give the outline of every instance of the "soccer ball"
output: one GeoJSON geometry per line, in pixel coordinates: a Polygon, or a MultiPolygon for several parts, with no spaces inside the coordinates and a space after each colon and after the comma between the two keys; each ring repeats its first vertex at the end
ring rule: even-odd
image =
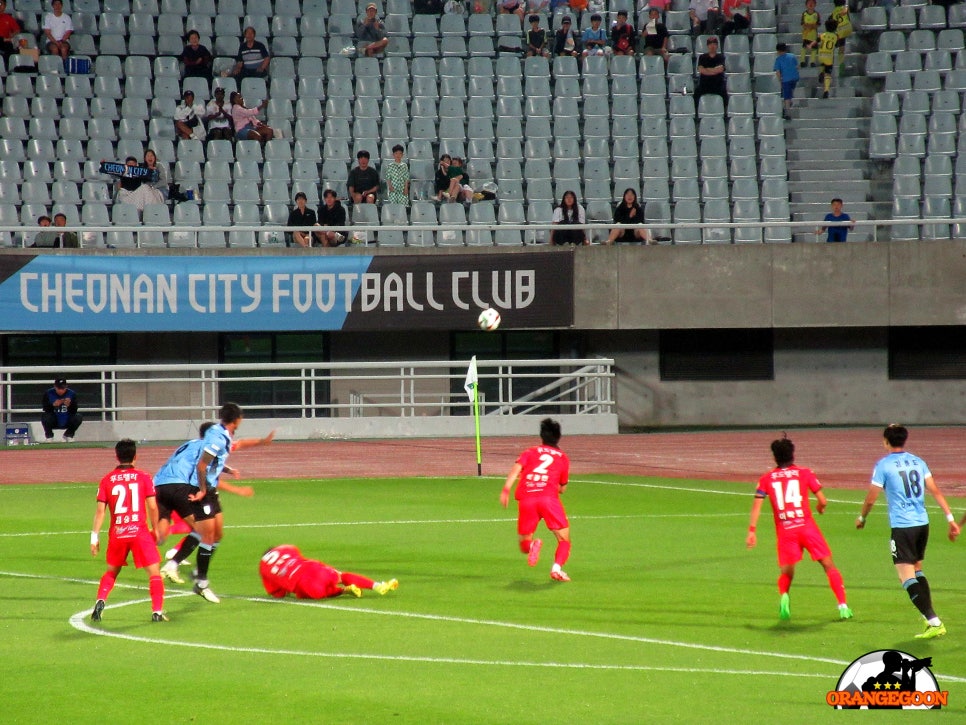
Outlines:
{"type": "Polygon", "coordinates": [[[478,318],[477,323],[480,328],[485,331],[493,331],[497,329],[501,322],[501,316],[499,312],[492,308],[487,308],[482,311],[478,318]]]}

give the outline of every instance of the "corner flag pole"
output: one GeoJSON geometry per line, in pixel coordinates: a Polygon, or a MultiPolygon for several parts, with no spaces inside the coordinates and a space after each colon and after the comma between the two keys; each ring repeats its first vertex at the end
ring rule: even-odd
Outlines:
{"type": "Polygon", "coordinates": [[[478,477],[482,477],[481,454],[480,421],[479,412],[478,385],[478,376],[476,356],[474,355],[470,361],[464,385],[466,391],[472,404],[474,421],[475,434],[476,456],[478,477]]]}

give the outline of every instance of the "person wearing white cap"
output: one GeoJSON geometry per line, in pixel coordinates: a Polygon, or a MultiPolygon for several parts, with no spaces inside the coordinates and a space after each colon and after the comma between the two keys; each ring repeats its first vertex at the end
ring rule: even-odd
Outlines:
{"type": "Polygon", "coordinates": [[[367,56],[374,56],[382,53],[385,49],[389,42],[384,25],[377,17],[378,6],[374,3],[370,3],[366,6],[365,17],[359,20],[356,26],[356,38],[358,42],[358,51],[367,56]]]}

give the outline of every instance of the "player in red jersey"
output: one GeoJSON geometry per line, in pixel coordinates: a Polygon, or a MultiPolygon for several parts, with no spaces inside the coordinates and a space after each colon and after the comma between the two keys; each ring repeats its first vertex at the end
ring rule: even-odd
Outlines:
{"type": "Polygon", "coordinates": [[[149,474],[134,467],[137,451],[136,442],[123,438],[115,447],[118,466],[102,479],[99,486],[90,544],[93,557],[99,553],[99,533],[108,507],[112,513],[106,557],[107,568],[100,581],[95,605],[91,615],[92,621],[100,621],[107,598],[114,586],[121,568],[127,564],[128,553],[132,554],[135,568],[145,568],[149,576],[149,589],[152,607],[152,620],[157,622],[168,621],[163,611],[164,587],[159,568],[160,557],[156,546],[158,522],[158,511],[153,481],[149,474]]]}
{"type": "Polygon", "coordinates": [[[811,470],[794,465],[794,444],[787,437],[772,442],[771,448],[777,467],[760,478],[755,494],[746,542],[748,549],[756,547],[756,526],[765,497],[769,498],[775,520],[780,575],[778,581],[780,604],[779,615],[781,619],[790,619],[789,591],[797,562],[803,558],[803,551],[807,551],[825,570],[830,586],[837,600],[840,618],[849,619],[854,615],[847,604],[843,578],[833,562],[830,549],[811,512],[808,496],[809,490],[815,494],[818,513],[823,513],[827,504],[827,500],[815,475],[811,470]]]}
{"type": "Polygon", "coordinates": [[[500,496],[501,505],[507,507],[511,490],[519,477],[520,483],[515,494],[519,509],[518,518],[518,528],[520,551],[528,556],[528,564],[533,567],[537,564],[542,541],[533,537],[541,518],[558,541],[550,577],[557,581],[568,582],[571,578],[561,569],[569,557],[571,547],[568,518],[559,497],[568,483],[569,471],[569,458],[557,447],[561,436],[560,423],[548,418],[541,421],[540,432],[542,445],[529,448],[520,455],[507,477],[500,496]]]}
{"type": "Polygon", "coordinates": [[[394,579],[378,583],[366,577],[349,572],[341,572],[320,561],[305,558],[296,546],[290,545],[280,545],[266,551],[260,561],[259,569],[265,591],[278,599],[292,593],[299,599],[323,599],[348,593],[361,598],[363,589],[369,589],[383,595],[398,588],[398,581],[394,579]]]}

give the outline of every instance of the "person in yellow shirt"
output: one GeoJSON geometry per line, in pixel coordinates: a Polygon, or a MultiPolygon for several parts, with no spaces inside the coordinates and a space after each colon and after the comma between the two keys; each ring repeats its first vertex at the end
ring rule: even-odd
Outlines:
{"type": "Polygon", "coordinates": [[[828,18],[825,24],[826,30],[819,37],[813,47],[817,46],[819,63],[821,68],[819,79],[823,84],[823,98],[829,98],[835,59],[835,51],[838,41],[838,36],[836,32],[836,21],[832,18],[828,18]]]}
{"type": "Polygon", "coordinates": [[[833,0],[834,7],[831,13],[831,19],[835,20],[836,24],[836,33],[838,37],[837,45],[839,57],[840,71],[844,72],[845,56],[845,48],[846,38],[852,34],[853,30],[850,17],[848,3],[844,0],[833,0]]]}
{"type": "Polygon", "coordinates": [[[806,67],[806,57],[810,49],[810,63],[811,67],[815,67],[817,60],[817,47],[815,44],[818,39],[818,28],[821,20],[820,15],[816,10],[816,0],[806,0],[805,6],[806,8],[801,17],[802,39],[802,49],[800,55],[800,63],[801,67],[806,67]]]}

